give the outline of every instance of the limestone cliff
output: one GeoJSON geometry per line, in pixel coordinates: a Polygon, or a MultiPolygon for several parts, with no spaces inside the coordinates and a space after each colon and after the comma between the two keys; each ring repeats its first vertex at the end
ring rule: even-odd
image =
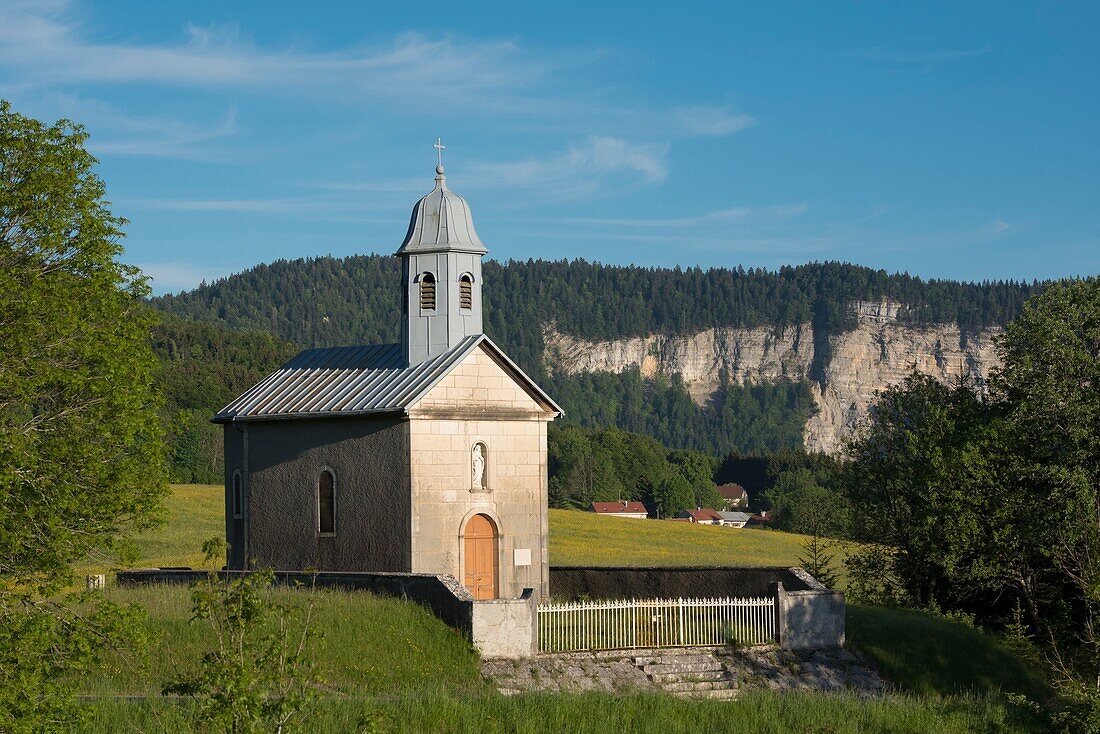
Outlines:
{"type": "Polygon", "coordinates": [[[697,404],[704,404],[719,386],[720,372],[724,369],[735,383],[810,379],[818,411],[806,424],[803,438],[808,449],[834,453],[865,414],[876,393],[901,381],[912,368],[944,380],[969,372],[978,386],[983,386],[998,359],[993,341],[1000,328],[963,336],[955,323],[921,327],[899,323],[898,314],[905,307],[896,303],[853,302],[852,306],[857,324],[853,330],[816,337],[809,323],[783,328],[718,328],[676,337],[654,335],[602,342],[590,342],[561,333],[548,326],[545,332],[547,368],[569,374],[596,371],[620,372],[637,365],[644,376],[679,373],[697,404]]]}

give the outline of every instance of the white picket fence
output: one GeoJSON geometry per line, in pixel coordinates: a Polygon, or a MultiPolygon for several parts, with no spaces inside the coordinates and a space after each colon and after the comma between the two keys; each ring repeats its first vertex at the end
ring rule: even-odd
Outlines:
{"type": "Polygon", "coordinates": [[[775,598],[681,599],[667,599],[606,601],[588,601],[544,604],[538,607],[539,647],[541,652],[717,645],[733,642],[737,644],[763,644],[775,641],[775,598]]]}

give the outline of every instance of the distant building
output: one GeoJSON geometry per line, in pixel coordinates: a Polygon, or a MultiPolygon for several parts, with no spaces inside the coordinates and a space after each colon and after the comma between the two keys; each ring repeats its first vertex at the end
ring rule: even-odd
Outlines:
{"type": "Polygon", "coordinates": [[[589,511],[600,515],[622,517],[637,519],[648,519],[648,511],[642,502],[636,501],[617,501],[615,502],[592,502],[589,507],[589,511]]]}
{"type": "Polygon", "coordinates": [[[750,515],[746,527],[751,528],[765,528],[770,521],[769,511],[763,510],[759,513],[750,515]]]}
{"type": "Polygon", "coordinates": [[[747,492],[741,485],[734,483],[729,483],[715,487],[719,495],[723,500],[727,509],[744,508],[748,506],[749,502],[749,497],[747,492]]]}
{"type": "Polygon", "coordinates": [[[721,525],[722,521],[721,515],[713,509],[709,508],[698,508],[685,510],[678,514],[676,519],[685,519],[696,524],[721,525]]]}
{"type": "Polygon", "coordinates": [[[737,511],[720,511],[716,514],[720,516],[723,526],[738,528],[742,528],[746,526],[750,520],[752,516],[746,513],[737,511]]]}

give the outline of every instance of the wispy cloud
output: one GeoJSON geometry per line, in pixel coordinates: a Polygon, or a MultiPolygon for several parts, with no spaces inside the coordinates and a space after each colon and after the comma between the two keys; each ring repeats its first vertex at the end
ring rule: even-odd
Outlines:
{"type": "Polygon", "coordinates": [[[764,219],[781,219],[802,215],[809,209],[807,203],[758,207],[745,206],[728,208],[690,217],[662,218],[588,218],[584,217],[555,219],[551,221],[566,224],[582,224],[621,227],[654,228],[682,228],[745,221],[751,218],[758,221],[764,219]]]}
{"type": "Polygon", "coordinates": [[[978,48],[966,49],[901,50],[878,47],[851,50],[841,55],[869,61],[888,64],[909,65],[930,65],[990,54],[994,50],[990,44],[978,48]]]}
{"type": "MultiPolygon", "coordinates": [[[[211,156],[207,143],[233,136],[238,132],[236,108],[231,108],[221,120],[205,125],[198,125],[179,120],[167,119],[161,117],[141,118],[128,116],[117,118],[114,125],[108,125],[109,134],[89,140],[89,148],[98,155],[143,156],[189,159],[203,159],[211,156]]],[[[216,155],[222,163],[228,159],[223,151],[216,155]]],[[[89,124],[101,124],[94,120],[89,124]]]]}
{"type": "Polygon", "coordinates": [[[539,157],[534,156],[512,161],[474,163],[463,177],[463,186],[473,189],[531,189],[556,197],[571,198],[593,194],[612,185],[631,187],[662,182],[668,175],[668,144],[636,143],[613,137],[591,136],[561,152],[539,157]]]}
{"type": "Polygon", "coordinates": [[[143,83],[204,88],[288,89],[297,91],[338,93],[343,98],[361,96],[399,100],[421,107],[445,103],[467,107],[484,103],[486,94],[505,92],[517,95],[545,75],[554,64],[549,59],[522,52],[515,40],[474,41],[447,37],[431,39],[417,33],[405,33],[388,44],[321,52],[295,47],[268,51],[257,46],[233,26],[187,26],[185,38],[175,43],[149,44],[97,41],[76,24],[64,21],[68,3],[37,4],[18,2],[0,5],[0,65],[17,73],[22,84],[122,84],[143,83]]]}
{"type": "Polygon", "coordinates": [[[755,124],[755,120],[751,115],[744,113],[736,113],[727,108],[700,106],[693,106],[680,109],[676,113],[676,119],[680,127],[688,134],[699,136],[725,136],[738,132],[755,124]]]}
{"type": "Polygon", "coordinates": [[[845,240],[861,254],[924,251],[958,251],[997,242],[1018,232],[1019,228],[999,217],[975,226],[917,232],[900,232],[875,228],[854,228],[845,240]]]}
{"type": "Polygon", "coordinates": [[[303,211],[331,206],[331,202],[315,198],[271,198],[269,199],[138,199],[127,202],[132,205],[148,209],[171,211],[235,212],[244,213],[299,213],[303,211]]]}
{"type": "MultiPolygon", "coordinates": [[[[82,123],[89,132],[88,149],[96,155],[139,156],[200,160],[216,158],[221,163],[240,157],[238,151],[212,150],[211,143],[228,139],[238,134],[237,109],[232,105],[217,119],[191,121],[160,115],[131,114],[101,100],[63,91],[45,90],[24,90],[20,99],[21,109],[47,119],[66,118],[82,123]]],[[[0,92],[9,93],[11,87],[0,85],[0,92]]]]}
{"type": "MultiPolygon", "coordinates": [[[[515,38],[477,39],[458,36],[431,37],[411,31],[384,43],[362,44],[331,50],[316,50],[299,43],[279,48],[259,46],[236,26],[186,26],[178,40],[152,43],[107,38],[75,20],[75,6],[65,0],[25,1],[0,2],[0,88],[55,89],[141,85],[321,98],[335,104],[398,103],[405,112],[446,109],[452,114],[502,113],[555,121],[555,129],[594,130],[593,121],[615,119],[635,123],[642,120],[660,136],[727,136],[755,124],[751,115],[720,106],[690,105],[667,111],[616,103],[597,87],[577,82],[576,70],[606,57],[604,49],[573,48],[548,51],[526,47],[515,38]]],[[[136,145],[131,148],[113,143],[109,150],[141,155],[155,147],[136,145]]]]}

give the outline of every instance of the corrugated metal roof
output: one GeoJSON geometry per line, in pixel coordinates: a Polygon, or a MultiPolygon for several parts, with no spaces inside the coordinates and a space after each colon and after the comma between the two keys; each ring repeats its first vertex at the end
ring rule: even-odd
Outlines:
{"type": "Polygon", "coordinates": [[[324,348],[304,351],[219,411],[213,418],[213,422],[396,412],[403,412],[410,408],[480,344],[486,344],[557,413],[562,410],[484,335],[471,335],[450,350],[412,367],[405,366],[405,356],[399,344],[324,348]]]}

